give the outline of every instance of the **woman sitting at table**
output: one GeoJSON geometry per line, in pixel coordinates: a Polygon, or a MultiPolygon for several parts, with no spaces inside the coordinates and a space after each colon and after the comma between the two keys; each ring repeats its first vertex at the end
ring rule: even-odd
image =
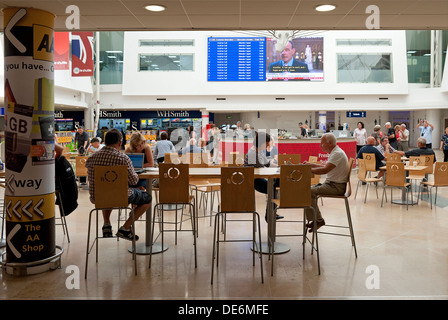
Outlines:
{"type": "MultiPolygon", "coordinates": [[[[252,166],[256,168],[269,167],[276,166],[274,159],[269,160],[266,156],[266,149],[271,140],[270,134],[263,132],[255,132],[255,136],[253,141],[253,145],[246,155],[244,161],[244,166],[252,166]]],[[[254,181],[254,186],[255,190],[261,193],[268,194],[268,183],[267,179],[257,178],[254,181]]],[[[275,178],[273,183],[274,193],[279,184],[279,179],[275,178]]],[[[266,211],[265,220],[267,221],[268,202],[266,206],[266,211]]],[[[281,219],[284,217],[277,214],[276,219],[281,219]]]]}
{"type": "MultiPolygon", "coordinates": [[[[152,153],[150,146],[146,142],[146,138],[139,132],[134,132],[131,136],[129,143],[129,146],[125,148],[125,153],[141,153],[145,154],[143,167],[154,167],[154,161],[152,153]]],[[[146,180],[141,178],[138,182],[137,187],[141,187],[142,190],[146,188],[146,180]]]]}

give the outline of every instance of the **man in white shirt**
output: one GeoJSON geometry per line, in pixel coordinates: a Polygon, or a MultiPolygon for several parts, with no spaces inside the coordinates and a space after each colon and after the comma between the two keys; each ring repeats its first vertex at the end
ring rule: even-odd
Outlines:
{"type": "Polygon", "coordinates": [[[403,122],[400,127],[400,131],[399,135],[400,139],[398,145],[398,150],[401,151],[405,151],[405,152],[409,150],[409,132],[406,128],[406,126],[403,122]]]}
{"type": "MultiPolygon", "coordinates": [[[[317,229],[326,224],[317,205],[317,196],[322,194],[333,195],[344,195],[346,188],[346,180],[349,168],[348,167],[348,159],[344,151],[340,148],[337,145],[336,137],[331,133],[325,133],[321,139],[321,149],[329,154],[328,161],[324,164],[318,164],[306,162],[304,163],[312,166],[312,173],[321,175],[326,174],[327,178],[323,184],[319,184],[311,187],[312,207],[316,210],[317,220],[316,219],[317,229]]],[[[312,209],[306,209],[306,217],[308,221],[306,225],[310,230],[312,233],[314,224],[314,215],[312,209]]]]}

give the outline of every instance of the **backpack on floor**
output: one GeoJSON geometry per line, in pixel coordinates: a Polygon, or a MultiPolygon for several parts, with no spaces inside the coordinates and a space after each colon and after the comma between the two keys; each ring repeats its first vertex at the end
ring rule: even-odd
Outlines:
{"type": "Polygon", "coordinates": [[[71,165],[69,161],[65,158],[66,157],[62,155],[55,159],[55,178],[56,176],[55,184],[56,190],[60,190],[57,194],[56,205],[61,206],[61,199],[62,201],[62,206],[65,217],[66,216],[73,212],[78,206],[78,191],[75,174],[71,165]]]}

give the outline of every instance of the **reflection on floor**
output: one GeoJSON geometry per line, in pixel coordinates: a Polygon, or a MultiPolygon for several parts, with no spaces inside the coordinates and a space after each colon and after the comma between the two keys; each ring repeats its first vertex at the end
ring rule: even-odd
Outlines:
{"type": "MultiPolygon", "coordinates": [[[[84,279],[87,222],[88,214],[92,207],[88,199],[88,190],[80,190],[78,210],[67,217],[70,235],[70,244],[59,225],[56,229],[56,243],[64,248],[62,259],[62,268],[30,276],[20,277],[2,273],[1,278],[0,299],[346,299],[448,299],[448,293],[448,211],[447,206],[448,188],[439,188],[437,202],[431,211],[427,193],[423,195],[423,199],[407,211],[405,206],[391,204],[389,189],[387,194],[389,201],[380,208],[382,187],[380,183],[379,200],[371,186],[365,205],[364,200],[365,186],[361,186],[357,198],[352,195],[350,201],[358,254],[356,260],[349,238],[323,234],[319,236],[321,275],[317,274],[316,254],[310,255],[310,245],[306,247],[305,260],[302,259],[301,239],[297,237],[282,237],[277,240],[290,246],[290,252],[276,255],[274,276],[270,275],[270,262],[267,255],[263,255],[264,283],[260,281],[259,261],[252,267],[251,243],[227,243],[221,245],[219,267],[215,272],[214,285],[210,284],[213,229],[208,218],[200,218],[198,244],[198,268],[194,268],[192,235],[187,232],[179,234],[178,244],[174,245],[174,234],[170,233],[164,237],[169,249],[152,257],[152,268],[148,268],[148,255],[137,255],[138,275],[134,276],[132,256],[128,251],[130,241],[103,238],[100,242],[99,262],[95,264],[95,255],[90,256],[88,280],[84,279]],[[79,283],[79,289],[69,284],[79,283]]],[[[327,224],[346,224],[345,208],[342,200],[326,198],[320,206],[327,224]]],[[[250,236],[251,230],[247,222],[228,224],[228,238],[235,236],[250,236]]],[[[257,208],[262,218],[262,240],[266,241],[266,224],[263,220],[266,196],[257,193],[257,208]]],[[[299,233],[303,225],[296,223],[279,223],[277,227],[278,233],[299,233]]],[[[302,218],[302,210],[283,210],[284,221],[302,218]]],[[[145,240],[145,221],[139,221],[136,228],[142,244],[145,240]]],[[[352,185],[356,189],[357,177],[354,169],[352,176],[352,185]]],[[[397,189],[393,197],[401,196],[397,189]]],[[[118,229],[114,223],[114,233],[118,229]]]]}

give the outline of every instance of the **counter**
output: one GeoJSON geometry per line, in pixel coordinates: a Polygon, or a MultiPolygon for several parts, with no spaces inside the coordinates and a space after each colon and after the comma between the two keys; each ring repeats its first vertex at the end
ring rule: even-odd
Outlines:
{"type": "MultiPolygon", "coordinates": [[[[307,161],[310,156],[318,156],[318,161],[326,161],[328,157],[328,154],[322,151],[320,147],[320,138],[304,138],[302,139],[289,139],[279,140],[276,144],[280,154],[301,154],[301,161],[307,161]]],[[[220,150],[222,153],[222,161],[227,162],[230,152],[238,152],[241,154],[246,154],[253,144],[252,139],[235,139],[223,138],[220,143],[220,150]]],[[[337,145],[344,150],[348,158],[352,158],[356,159],[356,140],[353,138],[337,138],[337,145]]]]}

